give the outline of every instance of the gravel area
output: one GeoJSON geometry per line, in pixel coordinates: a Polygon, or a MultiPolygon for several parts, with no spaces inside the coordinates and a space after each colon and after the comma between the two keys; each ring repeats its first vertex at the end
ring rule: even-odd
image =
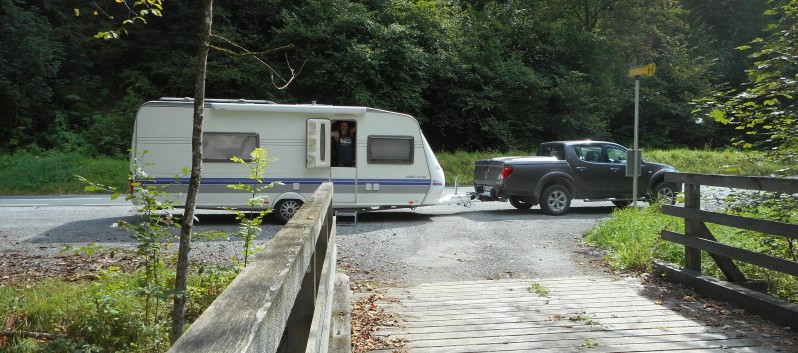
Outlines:
{"type": "Polygon", "coordinates": [[[358,280],[377,281],[396,286],[410,286],[422,283],[485,279],[555,277],[582,275],[597,275],[604,272],[604,268],[591,263],[599,259],[588,255],[592,250],[581,243],[582,234],[600,221],[609,217],[612,208],[610,203],[587,203],[576,201],[566,216],[556,217],[544,215],[536,208],[524,211],[515,210],[507,203],[488,202],[475,204],[468,209],[461,206],[440,206],[421,208],[414,211],[398,210],[375,212],[360,215],[356,225],[338,227],[339,263],[344,267],[357,269],[352,275],[358,280]]]}

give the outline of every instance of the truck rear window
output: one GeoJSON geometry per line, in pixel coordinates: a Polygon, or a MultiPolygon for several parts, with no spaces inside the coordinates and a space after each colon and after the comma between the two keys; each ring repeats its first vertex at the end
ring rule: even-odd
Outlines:
{"type": "Polygon", "coordinates": [[[537,156],[548,156],[555,157],[559,160],[564,160],[565,158],[562,147],[557,145],[545,145],[538,148],[537,156]]]}

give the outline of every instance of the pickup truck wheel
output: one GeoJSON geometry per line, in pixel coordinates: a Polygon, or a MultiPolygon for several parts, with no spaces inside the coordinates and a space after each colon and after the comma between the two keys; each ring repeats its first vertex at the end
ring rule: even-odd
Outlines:
{"type": "Polygon", "coordinates": [[[540,204],[542,210],[545,214],[558,216],[566,214],[570,207],[571,201],[571,196],[569,190],[565,187],[561,185],[553,185],[548,187],[541,193],[540,204]]]}
{"type": "Polygon", "coordinates": [[[532,203],[527,200],[524,199],[516,196],[512,196],[509,200],[510,204],[517,209],[522,210],[526,210],[531,208],[532,207],[532,203]]]}
{"type": "Polygon", "coordinates": [[[651,203],[658,202],[664,205],[671,205],[675,204],[676,200],[676,188],[674,184],[669,182],[660,182],[655,185],[652,191],[653,195],[651,203]]]}
{"type": "Polygon", "coordinates": [[[276,221],[280,224],[286,224],[296,213],[303,204],[303,202],[299,200],[294,199],[280,200],[275,206],[273,211],[276,221]]]}

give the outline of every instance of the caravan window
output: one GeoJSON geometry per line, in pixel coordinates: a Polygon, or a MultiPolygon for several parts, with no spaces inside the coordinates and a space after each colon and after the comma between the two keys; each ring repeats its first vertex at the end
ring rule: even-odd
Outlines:
{"type": "Polygon", "coordinates": [[[414,159],[413,152],[414,141],[412,136],[369,136],[367,149],[368,161],[369,164],[412,164],[414,159]]]}
{"type": "Polygon", "coordinates": [[[257,134],[249,133],[223,133],[209,132],[203,134],[203,161],[210,161],[230,162],[230,158],[234,157],[238,157],[245,160],[249,160],[254,149],[259,147],[259,139],[257,134]]]}

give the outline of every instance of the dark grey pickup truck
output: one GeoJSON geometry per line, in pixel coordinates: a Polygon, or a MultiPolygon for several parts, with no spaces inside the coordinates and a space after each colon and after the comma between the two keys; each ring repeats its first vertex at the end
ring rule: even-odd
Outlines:
{"type": "MultiPolygon", "coordinates": [[[[537,156],[523,157],[503,157],[476,161],[474,172],[475,191],[481,201],[508,201],[517,209],[528,209],[539,203],[543,212],[550,215],[562,215],[567,213],[573,198],[595,201],[609,200],[620,206],[630,204],[633,198],[633,179],[626,176],[627,148],[614,143],[595,141],[559,141],[542,143],[537,152],[537,156]]],[[[647,162],[642,162],[638,185],[640,198],[648,201],[659,200],[664,203],[674,203],[676,193],[680,191],[677,186],[664,180],[664,173],[676,170],[669,165],[647,162]]]]}

